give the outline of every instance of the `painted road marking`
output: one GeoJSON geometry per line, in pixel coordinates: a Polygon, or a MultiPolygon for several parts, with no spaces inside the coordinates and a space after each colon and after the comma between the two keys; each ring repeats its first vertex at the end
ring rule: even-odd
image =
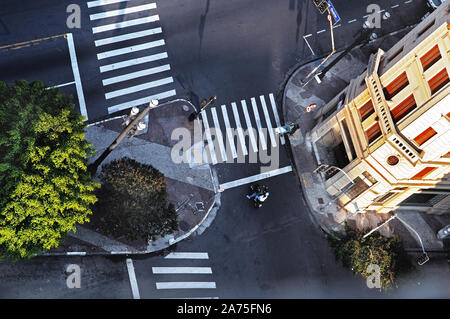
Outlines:
{"type": "Polygon", "coordinates": [[[135,272],[132,260],[132,259],[127,258],[126,261],[129,277],[130,282],[132,290],[133,298],[134,299],[140,299],[140,296],[136,278],[135,273],[135,272]]]}
{"type": "Polygon", "coordinates": [[[171,65],[168,64],[164,65],[148,69],[139,71],[110,78],[104,79],[102,82],[104,86],[116,83],[133,79],[162,72],[168,71],[170,70],[170,66],[171,65]]]}
{"type": "Polygon", "coordinates": [[[129,14],[152,9],[156,9],[156,5],[155,3],[151,3],[149,4],[141,5],[139,6],[129,7],[122,9],[108,11],[99,13],[93,14],[90,15],[90,21],[97,20],[112,17],[129,14]]]}
{"type": "Polygon", "coordinates": [[[99,46],[106,45],[123,41],[126,41],[132,39],[143,37],[157,34],[162,33],[162,27],[157,27],[159,28],[155,28],[147,30],[136,32],[126,34],[118,36],[106,38],[95,41],[94,42],[95,46],[99,46]]]}
{"type": "Polygon", "coordinates": [[[71,82],[66,83],[53,86],[47,87],[46,90],[50,89],[63,87],[68,86],[73,84],[77,84],[76,83],[75,81],[71,82]]]}
{"type": "MultiPolygon", "coordinates": [[[[271,92],[269,95],[269,98],[271,103],[272,109],[275,119],[277,127],[281,127],[281,124],[277,109],[277,107],[275,101],[274,96],[271,92]]],[[[285,139],[283,135],[280,135],[280,138],[282,145],[285,145],[285,139]]]]}
{"type": "Polygon", "coordinates": [[[308,36],[303,36],[304,39],[307,44],[313,55],[315,55],[315,54],[309,43],[306,38],[312,35],[310,34],[306,35],[308,36]]]}
{"type": "Polygon", "coordinates": [[[212,274],[212,269],[209,267],[152,267],[152,272],[155,274],[212,274]]]}
{"type": "Polygon", "coordinates": [[[263,150],[267,150],[267,147],[265,137],[263,134],[260,118],[257,108],[257,106],[255,98],[251,98],[251,100],[253,111],[255,116],[255,120],[256,122],[259,135],[259,139],[263,150]]]}
{"type": "Polygon", "coordinates": [[[248,152],[245,144],[245,140],[243,132],[243,129],[240,121],[239,114],[237,108],[237,106],[235,102],[232,102],[231,105],[232,105],[232,109],[235,120],[238,138],[239,138],[239,142],[241,149],[242,153],[244,156],[248,155],[248,152]]]}
{"type": "Polygon", "coordinates": [[[214,289],[217,287],[216,286],[215,282],[157,282],[156,284],[156,288],[159,289],[214,289]]]}
{"type": "Polygon", "coordinates": [[[317,34],[319,34],[326,31],[324,28],[323,30],[317,31],[317,34]]]}
{"type": "Polygon", "coordinates": [[[144,57],[132,59],[116,63],[105,65],[100,67],[100,71],[101,73],[119,69],[140,64],[156,61],[161,59],[168,58],[168,54],[165,52],[161,53],[160,53],[144,57]]]}
{"type": "Polygon", "coordinates": [[[130,101],[109,107],[108,106],[108,110],[109,114],[136,106],[147,104],[152,100],[155,99],[159,100],[170,97],[176,95],[176,91],[174,90],[164,92],[160,93],[150,96],[131,101],[130,101]]]}
{"type": "Polygon", "coordinates": [[[247,105],[245,100],[241,100],[242,109],[244,114],[245,122],[246,120],[247,130],[249,135],[249,139],[251,143],[253,150],[255,153],[258,152],[257,142],[256,139],[253,128],[252,127],[248,111],[247,105]]]}
{"type": "Polygon", "coordinates": [[[358,21],[355,19],[348,21],[348,23],[352,23],[358,21]]]}
{"type": "Polygon", "coordinates": [[[98,1],[93,1],[87,2],[88,9],[89,8],[96,7],[105,5],[112,4],[116,3],[130,1],[128,0],[96,0],[98,1]]]}
{"type": "Polygon", "coordinates": [[[163,258],[167,259],[209,259],[208,253],[187,252],[186,252],[172,252],[170,253],[163,258]]]}
{"type": "Polygon", "coordinates": [[[400,6],[397,4],[392,6],[390,7],[392,8],[396,8],[400,6]]]}
{"type": "Polygon", "coordinates": [[[131,53],[148,49],[156,47],[165,45],[165,41],[162,39],[160,40],[152,41],[150,42],[138,45],[112,50],[97,54],[98,61],[99,60],[104,59],[120,55],[131,53]]]}
{"type": "Polygon", "coordinates": [[[72,68],[73,71],[76,88],[79,104],[81,115],[86,117],[87,121],[88,117],[85,100],[79,71],[78,65],[73,37],[72,33],[67,33],[66,36],[68,44],[72,68]]]}
{"type": "Polygon", "coordinates": [[[125,21],[111,24],[99,26],[97,27],[93,27],[92,30],[94,34],[107,31],[111,31],[111,30],[123,28],[148,23],[154,22],[159,20],[159,16],[157,15],[147,17],[130,20],[125,21]]]}
{"type": "Polygon", "coordinates": [[[205,132],[207,139],[210,152],[211,160],[213,164],[214,165],[218,163],[216,155],[214,150],[214,146],[211,135],[211,132],[205,110],[204,110],[200,112],[202,117],[204,128],[205,126],[205,132]]]}
{"type": "Polygon", "coordinates": [[[219,188],[226,189],[224,190],[229,189],[235,187],[251,183],[264,179],[275,176],[287,173],[292,171],[292,167],[290,166],[286,166],[288,167],[281,168],[271,171],[248,177],[233,181],[222,184],[220,184],[219,188]]]}
{"type": "Polygon", "coordinates": [[[269,135],[272,145],[272,147],[276,147],[277,145],[276,140],[274,134],[273,128],[270,117],[268,111],[265,99],[263,95],[260,96],[260,101],[262,106],[265,119],[267,125],[267,129],[269,133],[269,135]]]}
{"type": "Polygon", "coordinates": [[[234,143],[234,137],[232,133],[232,130],[225,105],[222,105],[221,107],[225,125],[226,127],[226,134],[229,146],[230,147],[233,159],[237,158],[237,154],[236,149],[234,143]]]}
{"type": "Polygon", "coordinates": [[[223,135],[221,130],[220,127],[217,114],[216,109],[214,106],[212,109],[211,107],[211,112],[215,128],[215,131],[216,137],[218,140],[219,149],[221,153],[222,161],[222,162],[227,160],[227,156],[224,143],[223,140],[223,135]]]}
{"type": "Polygon", "coordinates": [[[117,90],[111,92],[105,93],[105,99],[109,99],[137,92],[144,90],[153,88],[171,83],[173,83],[173,78],[171,77],[167,77],[162,79],[161,79],[142,84],[117,90]]]}

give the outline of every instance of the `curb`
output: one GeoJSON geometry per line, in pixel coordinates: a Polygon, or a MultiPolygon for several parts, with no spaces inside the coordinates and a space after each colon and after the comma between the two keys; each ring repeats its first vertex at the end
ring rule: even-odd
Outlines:
{"type": "MultiPolygon", "coordinates": [[[[221,205],[221,193],[217,191],[219,184],[216,170],[210,165],[209,166],[212,182],[214,189],[214,195],[208,201],[208,202],[213,198],[215,199],[208,209],[205,215],[199,223],[193,227],[187,232],[177,238],[169,238],[167,244],[154,250],[129,251],[93,252],[75,252],[77,251],[67,252],[43,253],[35,255],[36,257],[47,256],[94,256],[117,255],[141,255],[155,253],[164,250],[177,243],[189,237],[194,234],[197,235],[201,235],[212,223],[221,205]]],[[[157,108],[175,102],[182,102],[188,104],[195,112],[196,109],[192,102],[185,99],[175,99],[158,105],[157,108]]],[[[118,115],[111,117],[102,119],[96,122],[87,123],[90,126],[103,123],[120,118],[123,118],[124,115],[118,115]]],[[[147,245],[151,245],[150,241],[147,245]]]]}

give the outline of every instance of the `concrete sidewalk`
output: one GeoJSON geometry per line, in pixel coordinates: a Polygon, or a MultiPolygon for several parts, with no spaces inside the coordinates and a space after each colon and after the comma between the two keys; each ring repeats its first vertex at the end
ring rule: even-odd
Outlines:
{"type": "MultiPolygon", "coordinates": [[[[362,74],[365,70],[371,53],[375,52],[379,48],[386,50],[393,46],[397,41],[410,31],[412,27],[408,27],[398,32],[382,37],[363,46],[357,46],[331,69],[322,80],[322,84],[318,84],[314,78],[304,86],[302,82],[305,78],[322,60],[318,60],[299,67],[289,78],[284,89],[282,100],[282,109],[285,123],[293,122],[300,124],[300,129],[294,134],[289,139],[294,165],[299,177],[305,199],[309,207],[312,218],[328,234],[330,230],[343,231],[345,221],[353,228],[362,230],[371,229],[379,225],[392,216],[388,214],[381,214],[369,213],[352,215],[338,206],[328,194],[325,189],[321,175],[313,172],[321,162],[313,145],[308,138],[308,132],[317,124],[314,117],[326,104],[338,95],[349,84],[350,80],[362,74]],[[306,111],[306,106],[317,103],[318,107],[308,113],[306,111]]],[[[412,224],[414,228],[421,229],[426,249],[435,250],[443,250],[442,242],[436,239],[436,228],[426,227],[426,223],[419,214],[408,215],[408,223],[412,224]]],[[[390,236],[395,232],[400,234],[407,248],[416,249],[420,248],[416,235],[411,232],[398,221],[394,220],[378,231],[385,236],[390,236]]],[[[341,53],[337,52],[330,60],[328,64],[341,53]]],[[[401,213],[401,217],[406,216],[406,213],[401,213]]]]}
{"type": "MultiPolygon", "coordinates": [[[[192,235],[201,234],[212,221],[220,205],[220,195],[217,191],[218,180],[215,172],[210,165],[206,164],[193,166],[189,163],[174,163],[171,156],[172,146],[179,140],[171,140],[172,131],[176,128],[185,128],[191,132],[194,128],[194,123],[188,121],[188,116],[196,110],[191,103],[185,100],[177,100],[172,102],[164,103],[154,109],[150,110],[146,118],[148,128],[130,140],[125,138],[104,161],[102,165],[124,157],[128,157],[142,163],[151,165],[165,175],[169,202],[173,203],[177,212],[179,229],[174,233],[147,243],[142,241],[129,241],[123,238],[112,238],[103,234],[101,229],[90,224],[78,225],[76,233],[72,233],[63,245],[44,254],[55,255],[67,254],[71,255],[108,254],[140,254],[153,252],[164,249],[192,235]]],[[[126,116],[87,126],[85,138],[93,145],[98,152],[88,161],[92,162],[111,144],[124,128],[121,124],[126,116]]],[[[101,172],[101,165],[95,178],[98,182],[98,177],[101,172]]]]}

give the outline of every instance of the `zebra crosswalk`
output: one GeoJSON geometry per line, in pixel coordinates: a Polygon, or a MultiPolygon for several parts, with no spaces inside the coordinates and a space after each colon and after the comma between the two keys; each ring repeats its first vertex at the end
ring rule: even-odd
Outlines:
{"type": "Polygon", "coordinates": [[[213,273],[211,267],[205,266],[205,261],[209,260],[209,253],[201,252],[173,252],[165,256],[163,261],[158,266],[152,267],[152,273],[156,278],[155,287],[162,298],[170,298],[191,299],[195,298],[208,299],[218,299],[218,297],[211,293],[216,287],[216,283],[211,278],[213,273]]]}
{"type": "Polygon", "coordinates": [[[161,100],[167,99],[176,95],[174,80],[171,74],[171,67],[168,61],[168,54],[164,49],[166,45],[161,27],[158,23],[157,4],[153,2],[147,3],[138,2],[134,0],[96,0],[87,2],[90,13],[89,18],[94,25],[92,29],[97,56],[100,65],[99,69],[102,77],[102,84],[105,90],[105,97],[108,107],[108,113],[113,113],[118,111],[145,104],[154,99],[161,100]]]}
{"type": "Polygon", "coordinates": [[[266,151],[285,144],[285,140],[284,136],[275,133],[275,128],[282,126],[278,112],[274,96],[271,92],[268,96],[261,95],[257,98],[253,97],[236,102],[231,103],[231,110],[225,104],[218,107],[210,107],[201,111],[199,119],[202,123],[205,137],[205,143],[204,148],[208,153],[210,163],[214,165],[220,163],[233,161],[240,156],[247,156],[251,152],[256,153],[261,150],[266,151]],[[246,142],[246,136],[248,136],[249,146],[246,142]]]}

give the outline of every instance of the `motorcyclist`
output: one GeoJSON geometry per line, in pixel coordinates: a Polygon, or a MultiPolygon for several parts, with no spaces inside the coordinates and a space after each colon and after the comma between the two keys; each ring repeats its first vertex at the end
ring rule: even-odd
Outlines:
{"type": "Polygon", "coordinates": [[[268,188],[265,186],[264,185],[261,189],[258,185],[252,185],[251,188],[253,191],[254,192],[250,195],[247,195],[247,198],[250,199],[254,199],[256,205],[258,205],[258,207],[261,207],[263,202],[267,199],[269,195],[268,188]]]}

